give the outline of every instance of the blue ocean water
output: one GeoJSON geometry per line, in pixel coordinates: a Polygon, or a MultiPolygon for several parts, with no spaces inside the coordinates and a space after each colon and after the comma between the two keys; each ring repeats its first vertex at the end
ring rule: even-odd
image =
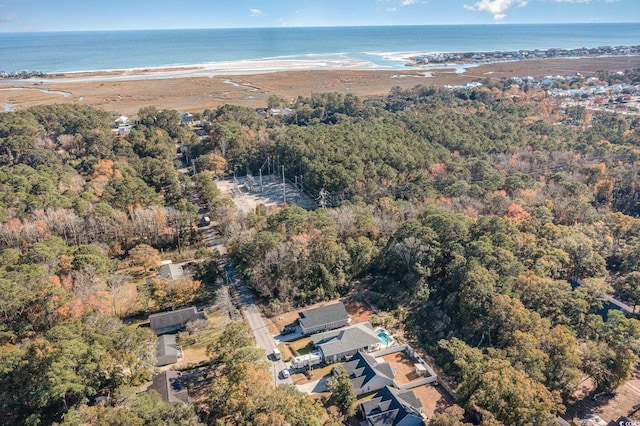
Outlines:
{"type": "Polygon", "coordinates": [[[280,58],[302,59],[335,58],[364,61],[372,68],[401,68],[405,63],[397,58],[399,53],[494,51],[526,49],[567,48],[631,45],[640,45],[640,23],[608,24],[476,25],[345,27],[267,28],[235,29],[161,30],[94,32],[17,33],[0,33],[0,69],[9,72],[24,70],[39,70],[45,72],[61,72],[189,65],[280,58]]]}

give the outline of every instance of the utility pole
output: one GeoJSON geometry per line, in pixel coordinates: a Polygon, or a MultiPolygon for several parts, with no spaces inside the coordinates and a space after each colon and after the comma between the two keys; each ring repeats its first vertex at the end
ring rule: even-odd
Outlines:
{"type": "Polygon", "coordinates": [[[277,386],[277,377],[276,368],[276,364],[274,361],[273,366],[273,372],[274,382],[274,386],[278,387],[277,386]]]}
{"type": "Polygon", "coordinates": [[[324,188],[322,188],[317,199],[317,200],[322,208],[325,208],[327,203],[328,193],[324,188]]]}
{"type": "Polygon", "coordinates": [[[286,192],[285,173],[285,168],[283,164],[282,167],[282,177],[283,195],[283,204],[286,204],[286,192]]]}

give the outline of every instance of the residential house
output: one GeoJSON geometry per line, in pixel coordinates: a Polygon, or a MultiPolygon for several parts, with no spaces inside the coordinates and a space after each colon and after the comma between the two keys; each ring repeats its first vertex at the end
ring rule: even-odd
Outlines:
{"type": "Polygon", "coordinates": [[[112,132],[116,133],[121,136],[127,134],[133,127],[128,117],[124,116],[121,116],[114,120],[112,125],[113,129],[112,132]]]}
{"type": "Polygon", "coordinates": [[[371,351],[380,349],[381,343],[381,339],[374,331],[370,323],[367,322],[340,329],[316,334],[312,336],[312,344],[322,353],[323,359],[326,363],[333,363],[351,356],[360,351],[371,351]]]}
{"type": "Polygon", "coordinates": [[[181,351],[178,347],[176,341],[176,336],[173,334],[167,334],[158,336],[158,343],[156,361],[156,366],[159,367],[176,363],[181,356],[181,351]]]}
{"type": "Polygon", "coordinates": [[[187,322],[188,322],[200,319],[207,319],[206,313],[202,311],[198,311],[194,305],[190,307],[177,310],[153,314],[149,316],[150,326],[156,335],[174,333],[183,329],[187,322]]]}
{"type": "Polygon", "coordinates": [[[362,402],[359,406],[359,410],[365,422],[363,423],[369,426],[422,426],[424,419],[421,413],[422,409],[422,405],[415,395],[412,390],[401,390],[388,386],[377,392],[372,399],[362,402]]]}
{"type": "MultiPolygon", "coordinates": [[[[189,279],[191,278],[189,274],[187,274],[181,265],[170,263],[164,263],[158,269],[157,274],[157,278],[169,281],[172,286],[174,283],[183,279],[189,279]]],[[[146,279],[147,285],[151,285],[152,279],[154,279],[150,277],[146,279]]]]}
{"type": "Polygon", "coordinates": [[[161,396],[164,402],[169,403],[186,403],[190,402],[190,398],[188,394],[188,390],[181,376],[180,372],[168,370],[157,375],[153,378],[153,383],[148,388],[148,390],[156,390],[161,396]]]}
{"type": "Polygon", "coordinates": [[[121,116],[114,120],[115,127],[128,126],[131,124],[129,118],[125,116],[121,116]]]}
{"type": "Polygon", "coordinates": [[[194,120],[194,118],[192,114],[188,112],[183,112],[181,115],[181,120],[183,124],[192,124],[194,120]]]}
{"type": "MultiPolygon", "coordinates": [[[[375,358],[368,354],[363,352],[357,352],[350,360],[344,363],[342,367],[348,375],[356,396],[379,390],[387,386],[395,386],[394,379],[394,371],[388,362],[377,362],[375,358]]],[[[339,368],[334,368],[334,374],[339,372],[339,368]]]]}
{"type": "Polygon", "coordinates": [[[163,264],[158,270],[158,277],[164,279],[174,282],[185,278],[189,278],[185,272],[182,266],[176,264],[170,263],[168,264],[163,264]]]}
{"type": "Polygon", "coordinates": [[[299,312],[299,323],[301,330],[304,335],[310,334],[322,331],[332,330],[338,328],[346,326],[350,320],[343,303],[339,301],[339,303],[328,305],[305,311],[299,312]]]}

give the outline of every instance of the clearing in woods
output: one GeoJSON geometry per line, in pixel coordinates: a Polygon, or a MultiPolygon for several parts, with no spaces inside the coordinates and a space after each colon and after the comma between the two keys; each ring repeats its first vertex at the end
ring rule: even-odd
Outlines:
{"type": "Polygon", "coordinates": [[[257,206],[263,203],[267,208],[272,207],[281,207],[285,201],[289,205],[297,205],[305,209],[313,209],[318,207],[317,203],[299,188],[296,184],[286,180],[283,188],[282,178],[274,176],[262,176],[262,184],[259,177],[249,176],[215,181],[221,193],[231,195],[233,201],[239,211],[245,214],[254,213],[257,206]]]}

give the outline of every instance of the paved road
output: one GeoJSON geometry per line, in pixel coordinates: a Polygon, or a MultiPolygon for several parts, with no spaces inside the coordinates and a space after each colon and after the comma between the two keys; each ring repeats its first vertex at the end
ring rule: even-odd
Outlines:
{"type": "Polygon", "coordinates": [[[288,366],[281,360],[274,360],[272,354],[276,344],[265,323],[255,303],[251,294],[237,274],[231,264],[227,262],[225,265],[225,270],[228,280],[235,288],[237,295],[237,301],[240,309],[254,335],[257,347],[265,349],[270,363],[275,384],[294,384],[290,378],[285,379],[280,376],[280,372],[288,366]]]}
{"type": "MultiPolygon", "coordinates": [[[[238,276],[230,263],[227,260],[224,268],[227,275],[228,281],[235,289],[238,296],[237,304],[239,308],[246,320],[255,338],[257,347],[265,349],[270,363],[272,372],[274,379],[274,384],[294,384],[290,378],[285,379],[280,377],[280,372],[288,366],[283,361],[273,359],[273,349],[277,346],[273,338],[269,332],[255,304],[252,296],[242,281],[238,276]]],[[[212,226],[208,226],[201,230],[203,238],[206,244],[218,251],[223,257],[226,253],[226,249],[218,236],[212,226]]],[[[196,192],[193,188],[188,188],[187,191],[192,202],[201,208],[201,214],[204,214],[205,210],[196,192]]],[[[177,170],[185,175],[189,173],[188,168],[182,168],[177,170]]]]}

